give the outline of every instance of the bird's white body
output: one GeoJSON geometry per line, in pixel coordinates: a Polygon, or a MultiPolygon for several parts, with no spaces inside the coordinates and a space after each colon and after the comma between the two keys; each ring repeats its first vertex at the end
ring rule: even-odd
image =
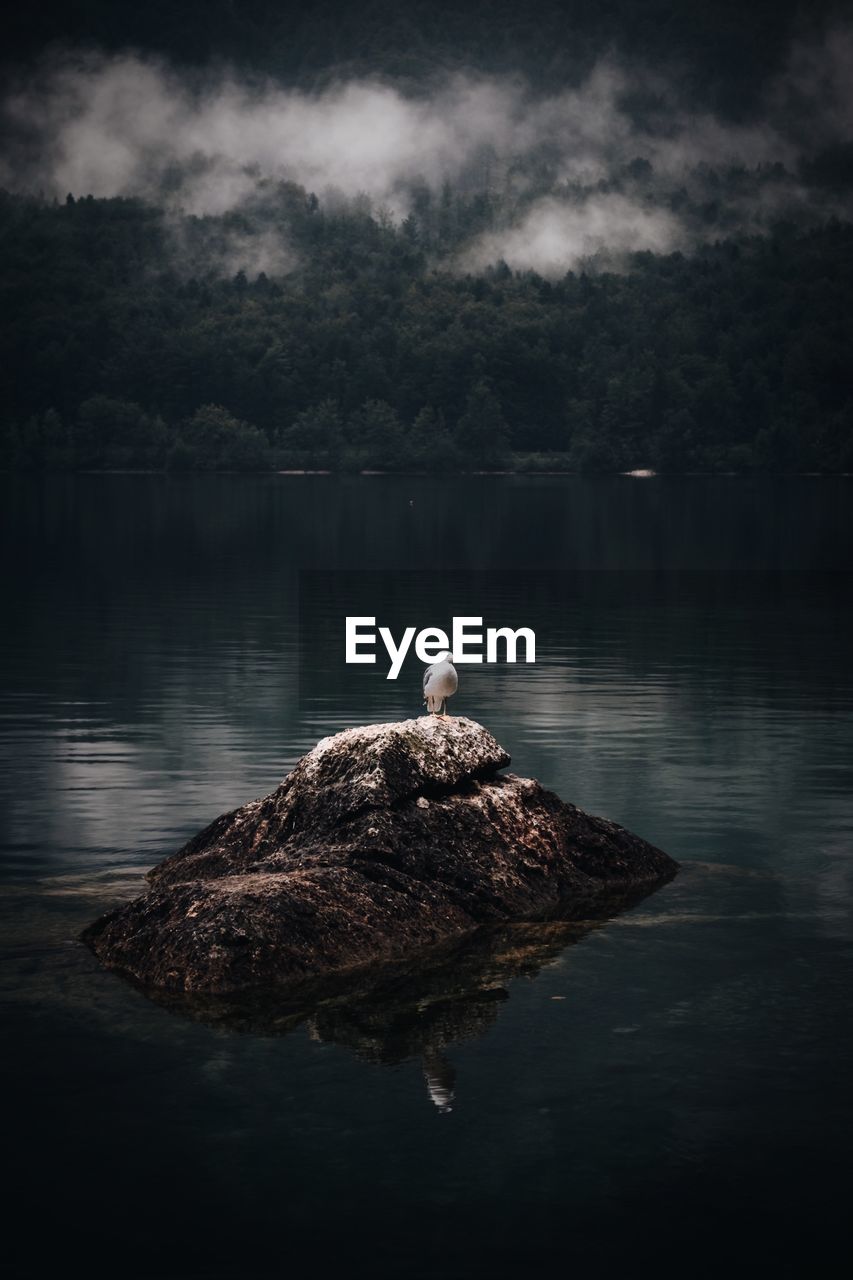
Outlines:
{"type": "Polygon", "coordinates": [[[427,668],[424,674],[423,686],[424,700],[430,713],[437,714],[443,714],[446,705],[447,699],[455,693],[458,687],[458,676],[452,661],[452,656],[448,654],[438,662],[427,668]]]}

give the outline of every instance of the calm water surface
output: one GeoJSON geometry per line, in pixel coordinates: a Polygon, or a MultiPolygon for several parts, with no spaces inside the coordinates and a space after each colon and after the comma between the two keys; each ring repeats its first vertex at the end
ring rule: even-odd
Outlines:
{"type": "Polygon", "coordinates": [[[91,1275],[260,1277],[297,1274],[496,1276],[549,1272],[608,1275],[650,1264],[663,1276],[702,1272],[817,1274],[843,1240],[849,1203],[853,859],[853,481],[706,479],[208,477],[85,476],[3,484],[4,601],[0,719],[4,1062],[12,1216],[4,1251],[19,1274],[47,1277],[84,1264],[91,1275]],[[683,862],[679,878],[632,909],[595,928],[509,930],[384,987],[286,1017],[269,1008],[165,1008],[101,968],[74,939],[90,918],[141,889],[143,872],[220,812],[269,791],[317,738],[351,724],[420,714],[417,661],[392,683],[384,669],[343,665],[343,616],[370,613],[389,627],[447,625],[454,612],[537,630],[537,665],[465,667],[454,709],[486,724],[512,753],[514,769],[639,832],[683,862]]]}

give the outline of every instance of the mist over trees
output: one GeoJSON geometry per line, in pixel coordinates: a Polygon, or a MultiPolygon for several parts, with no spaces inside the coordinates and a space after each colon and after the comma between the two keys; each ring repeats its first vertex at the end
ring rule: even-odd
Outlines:
{"type": "Polygon", "coordinates": [[[472,469],[853,470],[853,382],[851,375],[853,148],[847,132],[853,79],[853,37],[835,0],[765,4],[533,0],[531,5],[322,0],[310,6],[260,0],[130,6],[97,1],[15,10],[3,53],[11,87],[2,99],[0,192],[0,466],[18,469],[472,469]]]}
{"type": "Polygon", "coordinates": [[[550,279],[499,264],[473,275],[433,266],[489,215],[486,198],[447,190],[398,223],[362,199],[329,208],[291,183],[269,190],[263,210],[186,220],[175,239],[175,215],[134,200],[85,198],[54,202],[9,195],[0,198],[0,387],[3,401],[2,462],[11,468],[292,468],[449,470],[505,467],[611,470],[650,466],[663,470],[843,470],[853,468],[853,227],[838,222],[807,230],[781,225],[771,235],[725,239],[700,246],[691,254],[635,254],[615,272],[606,261],[550,279]],[[182,257],[185,245],[236,232],[242,236],[281,237],[297,266],[279,277],[196,270],[205,255],[182,257]]]}

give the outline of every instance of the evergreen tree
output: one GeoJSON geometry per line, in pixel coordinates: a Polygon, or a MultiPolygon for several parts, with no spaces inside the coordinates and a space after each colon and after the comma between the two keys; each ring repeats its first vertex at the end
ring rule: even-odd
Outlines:
{"type": "Polygon", "coordinates": [[[322,467],[334,466],[340,458],[343,446],[343,424],[337,400],[324,399],[318,405],[310,407],[298,415],[290,426],[281,429],[277,437],[281,460],[284,464],[293,463],[322,467]]]}
{"type": "Polygon", "coordinates": [[[368,400],[349,418],[346,429],[347,447],[345,462],[349,469],[395,467],[406,461],[406,446],[400,421],[394,409],[385,401],[368,400]]]}
{"type": "Polygon", "coordinates": [[[464,412],[456,423],[455,440],[462,457],[471,465],[495,466],[505,460],[508,440],[508,428],[498,400],[485,380],[480,380],[474,385],[467,398],[464,412]]]}
{"type": "MultiPolygon", "coordinates": [[[[180,435],[180,456],[184,463],[190,461],[192,466],[183,469],[212,470],[262,470],[269,467],[271,460],[269,446],[265,436],[259,429],[237,419],[223,406],[209,404],[201,406],[185,424],[180,435]]],[[[174,452],[170,464],[175,467],[174,452]]]]}
{"type": "Polygon", "coordinates": [[[436,410],[431,406],[424,406],[416,416],[408,437],[408,454],[413,467],[431,472],[453,472],[459,467],[459,452],[456,443],[448,429],[442,412],[436,410]]]}

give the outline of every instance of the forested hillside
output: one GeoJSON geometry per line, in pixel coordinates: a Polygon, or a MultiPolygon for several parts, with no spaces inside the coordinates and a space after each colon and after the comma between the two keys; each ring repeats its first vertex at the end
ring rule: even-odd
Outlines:
{"type": "Polygon", "coordinates": [[[610,470],[649,466],[664,470],[845,470],[853,465],[853,228],[840,222],[807,231],[779,225],[769,236],[731,238],[702,245],[690,254],[636,254],[615,272],[600,263],[553,280],[498,265],[475,275],[450,270],[453,243],[491,217],[487,196],[422,193],[414,212],[399,224],[363,199],[328,207],[290,183],[267,189],[262,207],[213,218],[182,218],[131,199],[53,201],[5,195],[0,203],[2,464],[16,468],[229,467],[436,468],[520,466],[610,470]],[[221,269],[235,237],[279,245],[282,268],[273,275],[221,269]]]}
{"type": "Polygon", "coordinates": [[[0,371],[0,466],[11,468],[515,468],[520,469],[853,470],[853,144],[850,139],[853,30],[841,0],[719,0],[533,0],[529,3],[369,0],[192,0],[127,7],[100,0],[71,5],[50,2],[11,14],[0,62],[8,72],[0,109],[0,371]]]}

